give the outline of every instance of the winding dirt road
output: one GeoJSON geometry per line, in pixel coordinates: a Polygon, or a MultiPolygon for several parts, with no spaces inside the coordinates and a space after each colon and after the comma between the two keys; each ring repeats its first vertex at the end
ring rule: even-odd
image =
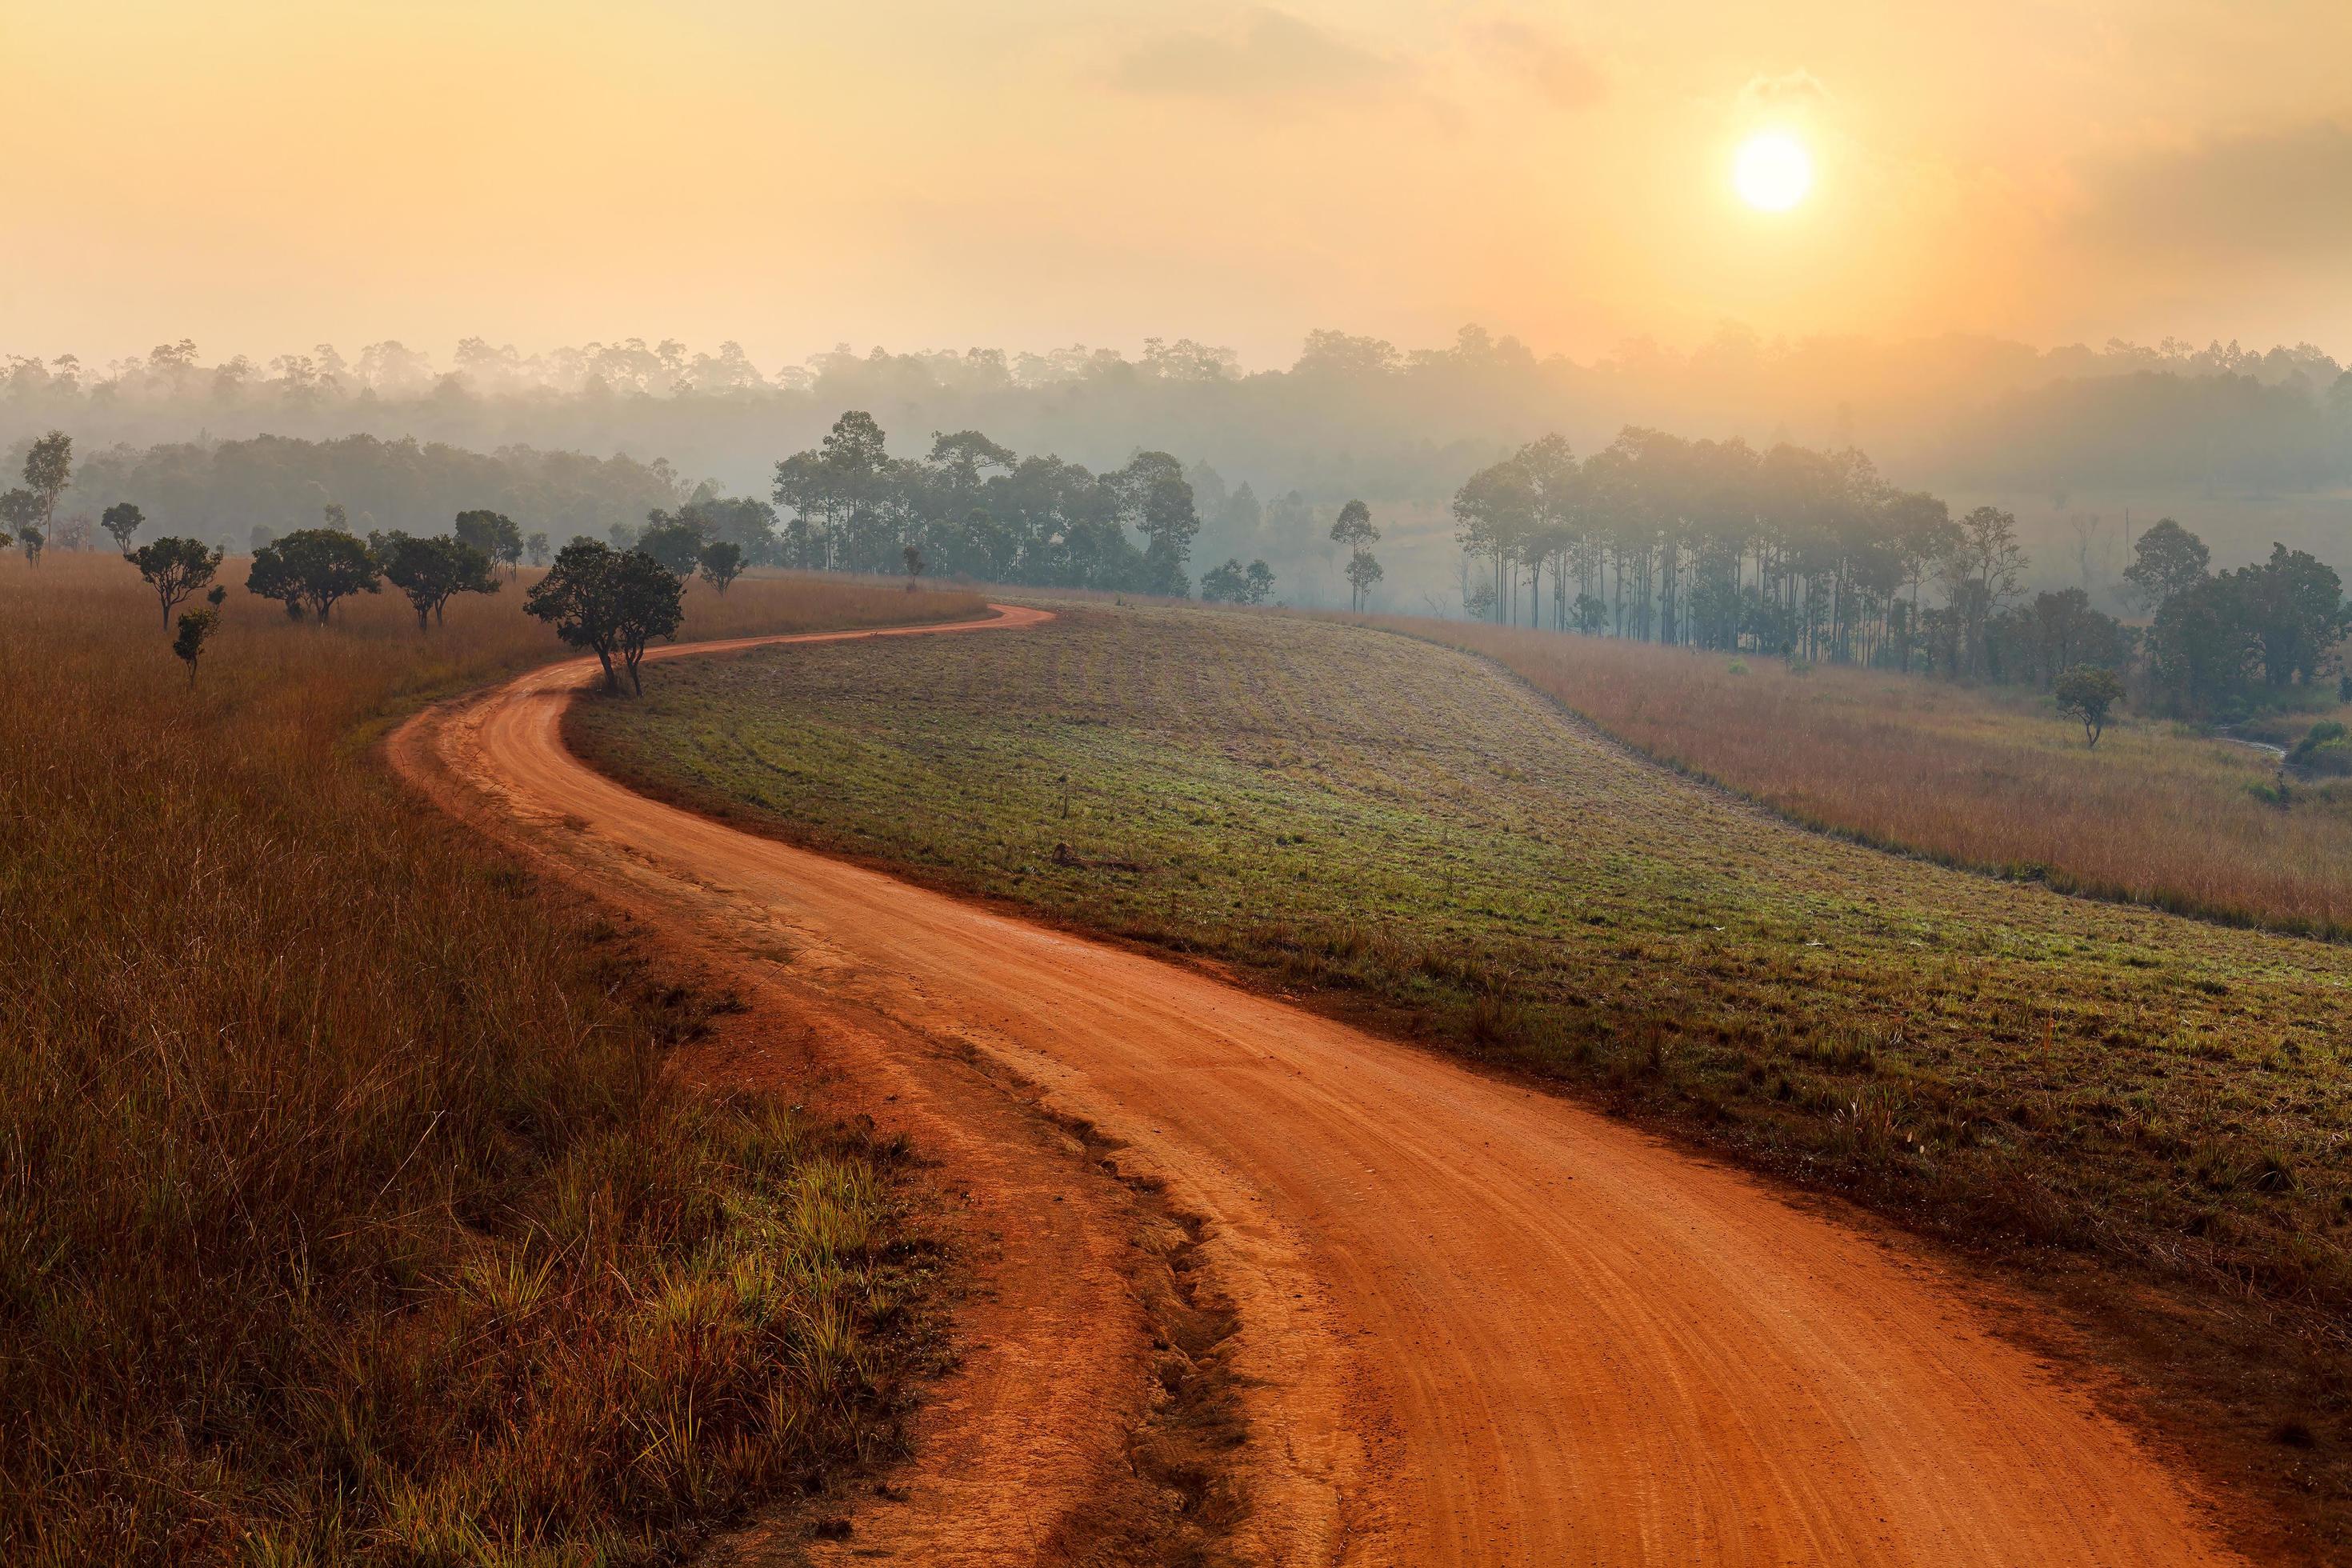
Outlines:
{"type": "MultiPolygon", "coordinates": [[[[1133,952],[1052,931],[641,798],[578,763],[560,743],[561,711],[587,672],[572,662],[416,720],[394,742],[401,766],[452,804],[514,831],[559,865],[814,1012],[833,1065],[941,1157],[1003,1244],[994,1313],[932,1421],[908,1501],[858,1519],[862,1551],[934,1563],[1033,1562],[1133,1412],[1139,1317],[1117,1262],[1112,1210],[1078,1192],[1070,1141],[1006,1112],[1012,1079],[1118,1141],[1120,1171],[1160,1177],[1174,1205],[1206,1222],[1208,1268],[1234,1305],[1253,1436],[1244,1471],[1255,1504],[1240,1544],[1252,1560],[1287,1564],[2180,1564],[2230,1562],[2184,1483],[2032,1356],[1995,1334],[1972,1294],[1927,1261],[1594,1113],[1133,952]]],[[[928,631],[1013,634],[1049,616],[1009,607],[998,618],[928,631]]]]}

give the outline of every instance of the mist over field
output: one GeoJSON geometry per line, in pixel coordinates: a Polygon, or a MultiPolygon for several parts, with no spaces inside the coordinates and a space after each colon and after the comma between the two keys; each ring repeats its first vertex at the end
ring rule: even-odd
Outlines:
{"type": "Polygon", "coordinates": [[[1470,325],[1442,347],[1400,347],[1374,338],[1317,330],[1288,365],[1247,367],[1231,349],[1151,338],[1139,350],[833,352],[764,369],[730,342],[709,351],[635,339],[530,354],[473,338],[441,356],[385,341],[358,351],[207,358],[187,340],[101,365],[14,355],[0,386],[0,456],[16,455],[42,429],[69,425],[89,453],[68,510],[138,490],[202,535],[242,545],[251,526],[299,527],[339,494],[387,526],[425,527],[487,473],[534,527],[599,534],[685,499],[697,487],[766,499],[779,458],[816,443],[845,410],[872,412],[900,457],[920,457],[935,432],[975,429],[1006,446],[1107,470],[1151,447],[1183,462],[1202,514],[1197,560],[1266,558],[1294,604],[1347,601],[1329,523],[1346,500],[1365,498],[1390,518],[1389,603],[1460,613],[1449,500],[1466,477],[1526,442],[1558,432],[1580,454],[1601,449],[1629,425],[1694,437],[1864,450],[1892,482],[1948,493],[1958,510],[1992,500],[2017,514],[2039,586],[2079,585],[2114,601],[2132,528],[2171,515],[2203,533],[2225,564],[2259,557],[2275,540],[2352,572],[2352,376],[2318,347],[2110,343],[2047,349],[1967,335],[1889,343],[1829,337],[1772,342],[1729,324],[1687,353],[1641,342],[1583,363],[1470,325]],[[200,454],[264,435],[320,443],[356,436],[457,450],[429,458],[362,451],[239,457],[223,472],[200,454]]]}
{"type": "Polygon", "coordinates": [[[2063,1568],[2341,1568],[2352,1552],[2352,5],[2343,0],[871,0],[856,5],[616,0],[81,0],[7,7],[0,205],[0,1559],[6,1568],[1465,1568],[1726,1563],[2063,1568]]]}

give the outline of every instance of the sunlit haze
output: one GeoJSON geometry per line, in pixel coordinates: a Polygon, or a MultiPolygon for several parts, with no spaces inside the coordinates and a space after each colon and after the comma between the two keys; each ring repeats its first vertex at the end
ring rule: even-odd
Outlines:
{"type": "Polygon", "coordinates": [[[464,334],[534,348],[627,335],[740,342],[766,366],[833,347],[1133,346],[1148,334],[1232,344],[1248,364],[1286,363],[1316,326],[1432,342],[1476,320],[1546,351],[1595,356],[1634,336],[1688,346],[1733,320],[1764,335],[2000,333],[2039,343],[2173,336],[2352,344],[2352,8],[2330,0],[2003,0],[1958,10],[1815,0],[1767,8],[1707,4],[1142,5],[1081,0],[814,6],[697,0],[660,7],[544,0],[322,7],[262,1],[15,4],[0,196],[11,216],[0,300],[11,350],[101,360],[192,335],[209,355],[399,339],[443,355],[464,334]],[[1766,129],[1793,138],[1820,176],[1792,213],[1733,187],[1736,150],[1766,129]]]}
{"type": "Polygon", "coordinates": [[[1810,191],[1813,178],[1811,161],[1801,142],[1784,132],[1761,132],[1742,143],[1735,161],[1733,182],[1743,201],[1762,211],[1784,212],[1797,205],[1810,191]]]}

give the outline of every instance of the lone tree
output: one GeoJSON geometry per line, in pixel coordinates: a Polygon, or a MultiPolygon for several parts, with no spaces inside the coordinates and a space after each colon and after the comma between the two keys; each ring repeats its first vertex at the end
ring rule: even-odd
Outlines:
{"type": "Polygon", "coordinates": [[[550,623],[563,643],[594,651],[604,670],[606,690],[617,695],[621,689],[615,657],[629,674],[632,689],[642,692],[639,665],[647,644],[655,637],[673,638],[683,617],[681,580],[643,551],[616,552],[602,542],[580,537],[561,550],[547,574],[527,594],[525,613],[550,623]]]}
{"type": "Polygon", "coordinates": [[[535,568],[546,564],[550,551],[549,535],[543,531],[533,531],[524,542],[523,550],[526,558],[535,568]]]}
{"type": "Polygon", "coordinates": [[[743,552],[739,545],[731,542],[719,541],[707,545],[700,553],[698,573],[721,596],[743,571],[743,552]]]}
{"type": "Polygon", "coordinates": [[[142,509],[133,503],[119,502],[105,509],[101,515],[101,526],[115,541],[120,551],[127,556],[131,553],[131,542],[145,521],[142,509]]]}
{"type": "Polygon", "coordinates": [[[398,531],[371,535],[370,548],[385,579],[407,596],[416,613],[419,630],[426,629],[428,616],[436,622],[441,621],[446,602],[458,593],[494,594],[499,587],[490,557],[476,545],[446,536],[418,538],[398,531]]]}
{"type": "Polygon", "coordinates": [[[454,521],[455,540],[474,549],[489,560],[508,568],[510,577],[521,557],[525,543],[516,524],[504,514],[486,510],[472,510],[457,513],[454,521]]]}
{"type": "Polygon", "coordinates": [[[1375,563],[1367,574],[1365,564],[1370,559],[1369,547],[1381,537],[1372,522],[1369,507],[1360,500],[1351,500],[1343,506],[1331,529],[1329,538],[1349,547],[1350,560],[1343,570],[1351,586],[1351,611],[1360,609],[1370,583],[1377,581],[1381,574],[1375,563]]]}
{"type": "Polygon", "coordinates": [[[902,550],[902,561],[908,580],[908,589],[912,592],[925,569],[925,561],[919,547],[911,542],[905,545],[902,550]]]}
{"type": "Polygon", "coordinates": [[[173,644],[173,652],[187,665],[191,689],[195,684],[199,661],[205,647],[221,624],[220,605],[226,596],[226,590],[216,584],[207,595],[208,606],[184,613],[179,617],[177,634],[173,644]]]}
{"type": "Polygon", "coordinates": [[[54,512],[60,498],[70,482],[72,443],[69,436],[54,429],[31,444],[22,470],[27,488],[38,498],[41,505],[40,528],[45,537],[54,528],[54,512]]]}
{"type": "Polygon", "coordinates": [[[2098,666],[2076,665],[2058,676],[2053,689],[2060,713],[2076,718],[2084,727],[2087,748],[2095,750],[2115,707],[2126,696],[2123,683],[2114,671],[2098,666]]]}
{"type": "Polygon", "coordinates": [[[128,553],[127,558],[158,595],[163,626],[169,629],[175,607],[211,583],[225,555],[220,548],[208,548],[199,540],[166,536],[128,553]]]}
{"type": "Polygon", "coordinates": [[[328,622],[334,604],[355,594],[381,592],[378,569],[364,542],[348,533],[331,527],[293,531],[257,552],[246,586],[257,595],[283,602],[289,618],[300,619],[307,611],[322,623],[328,622]]]}

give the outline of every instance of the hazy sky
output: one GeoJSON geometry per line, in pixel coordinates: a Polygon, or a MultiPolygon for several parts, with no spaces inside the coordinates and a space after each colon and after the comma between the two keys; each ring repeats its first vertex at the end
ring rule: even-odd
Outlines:
{"type": "Polygon", "coordinates": [[[1437,342],[1470,319],[1584,358],[1638,333],[1686,344],[1728,317],[1773,332],[1993,331],[2043,342],[2172,334],[2352,346],[2352,6],[2342,0],[1974,0],[1965,6],[1864,0],[1647,0],[1620,4],[1111,4],[1105,0],[828,4],[212,0],[0,0],[10,84],[0,99],[0,350],[104,358],[192,334],[208,357],[396,338],[442,357],[467,333],[534,349],[598,338],[739,339],[766,368],[824,347],[1132,346],[1146,333],[1233,344],[1251,364],[1286,363],[1310,326],[1437,342]],[[1736,202],[1727,175],[1739,137],[1767,123],[1796,131],[1819,163],[1814,195],[1790,213],[1763,216],[1736,202]]]}

